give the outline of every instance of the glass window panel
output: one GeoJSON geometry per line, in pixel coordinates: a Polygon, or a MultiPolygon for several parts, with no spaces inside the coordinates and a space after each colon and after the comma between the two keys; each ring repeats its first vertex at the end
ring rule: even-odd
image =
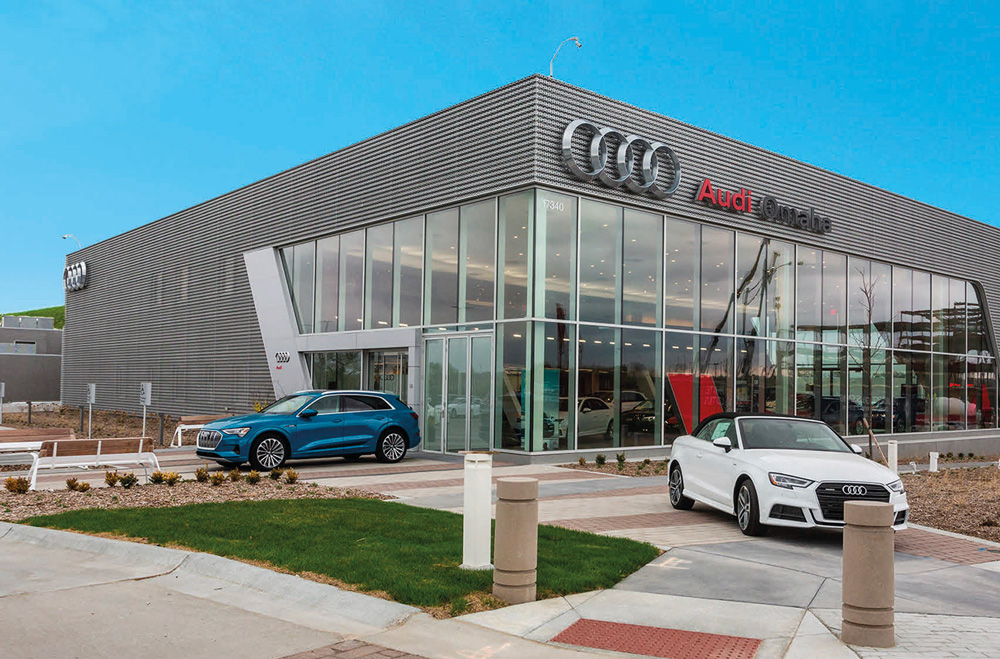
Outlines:
{"type": "Polygon", "coordinates": [[[932,349],[936,352],[946,352],[946,335],[948,331],[951,312],[949,279],[938,275],[932,275],[932,349]]]}
{"type": "Polygon", "coordinates": [[[909,348],[913,345],[912,332],[914,316],[912,304],[912,297],[913,274],[911,270],[904,268],[894,267],[892,276],[893,288],[893,346],[897,348],[909,348]]]}
{"type": "Polygon", "coordinates": [[[622,207],[584,200],[580,204],[580,235],[594,238],[581,241],[579,249],[580,256],[579,267],[579,320],[614,323],[619,321],[618,304],[621,298],[618,289],[620,280],[622,245],[622,207]]]}
{"type": "Polygon", "coordinates": [[[768,315],[767,334],[771,336],[790,339],[794,337],[795,307],[795,248],[792,244],[769,239],[767,249],[767,311],[768,315]]]}
{"type": "Polygon", "coordinates": [[[700,225],[667,218],[664,223],[666,249],[665,258],[664,304],[664,324],[667,328],[682,329],[694,329],[694,313],[697,309],[695,294],[698,289],[697,281],[700,268],[700,225]]]}
{"type": "Polygon", "coordinates": [[[317,241],[317,273],[316,310],[315,314],[316,328],[317,332],[333,332],[339,330],[339,282],[340,268],[339,261],[340,239],[338,235],[317,241]]]}
{"type": "Polygon", "coordinates": [[[497,406],[495,441],[498,448],[524,450],[528,448],[525,436],[530,417],[531,393],[529,378],[528,349],[528,324],[524,322],[498,323],[496,333],[496,373],[497,381],[495,387],[497,406]]]}
{"type": "Polygon", "coordinates": [[[545,317],[563,320],[575,318],[575,295],[577,226],[576,221],[576,198],[543,190],[536,190],[536,216],[535,231],[536,257],[534,271],[536,294],[534,313],[545,317]]]}
{"type": "Polygon", "coordinates": [[[822,257],[822,290],[823,307],[822,311],[823,335],[822,340],[827,343],[846,343],[847,277],[846,265],[848,261],[844,255],[824,251],[822,257]]]}
{"type": "Polygon", "coordinates": [[[996,393],[997,387],[996,366],[993,360],[970,355],[968,359],[968,402],[969,406],[968,417],[969,429],[992,428],[996,427],[996,393]]]}
{"type": "Polygon", "coordinates": [[[311,241],[280,250],[285,269],[285,273],[298,323],[299,331],[303,333],[313,333],[315,266],[315,253],[316,243],[311,241]]]}
{"type": "Polygon", "coordinates": [[[930,429],[931,416],[930,401],[930,354],[897,350],[893,354],[893,433],[924,432],[930,429]]]}
{"type": "Polygon", "coordinates": [[[572,403],[575,399],[575,345],[576,341],[575,326],[562,323],[534,323],[535,348],[533,353],[535,359],[533,385],[536,408],[533,420],[533,450],[565,450],[573,448],[572,442],[575,438],[575,416],[572,403]],[[541,413],[537,413],[540,405],[541,413]]]}
{"type": "Polygon", "coordinates": [[[492,359],[492,336],[488,335],[471,336],[470,356],[469,389],[470,393],[468,410],[469,420],[469,450],[490,450],[490,423],[492,406],[491,399],[492,359]]]}
{"type": "Polygon", "coordinates": [[[662,295],[661,290],[663,223],[663,216],[626,209],[624,215],[622,297],[622,324],[655,325],[659,323],[662,295]]]}
{"type": "Polygon", "coordinates": [[[872,296],[872,319],[873,329],[871,337],[873,347],[881,349],[887,349],[891,347],[892,330],[892,267],[884,263],[872,262],[870,272],[870,281],[869,285],[872,296]]]}
{"type": "Polygon", "coordinates": [[[994,356],[993,342],[988,332],[983,309],[978,291],[971,283],[967,283],[967,352],[971,355],[994,356]]]}
{"type": "Polygon", "coordinates": [[[663,405],[661,399],[662,390],[660,372],[661,365],[660,333],[651,331],[624,329],[621,333],[621,367],[620,380],[621,394],[617,406],[620,410],[621,446],[639,446],[661,444],[663,405]]]}
{"type": "Polygon", "coordinates": [[[929,273],[914,270],[913,275],[912,302],[913,318],[911,347],[918,350],[929,351],[931,347],[931,277],[929,273]]]}
{"type": "Polygon", "coordinates": [[[799,246],[797,250],[797,329],[798,337],[802,340],[817,341],[821,339],[822,327],[821,308],[823,288],[822,279],[822,251],[799,246]]]}
{"type": "Polygon", "coordinates": [[[797,380],[796,403],[796,415],[809,418],[821,419],[841,434],[846,434],[845,425],[849,417],[851,423],[856,423],[860,417],[861,410],[852,406],[848,410],[846,350],[840,347],[811,344],[798,344],[796,362],[797,380]]]}
{"type": "Polygon", "coordinates": [[[393,325],[400,327],[417,326],[421,324],[421,301],[423,281],[423,216],[395,222],[393,258],[393,325]]]}
{"type": "Polygon", "coordinates": [[[789,342],[742,338],[737,340],[737,348],[735,353],[736,367],[735,393],[736,397],[736,411],[773,414],[792,414],[794,410],[794,344],[789,342]]]}
{"type": "Polygon", "coordinates": [[[742,233],[737,237],[737,268],[736,272],[737,292],[737,307],[736,334],[750,336],[759,336],[765,333],[764,323],[766,319],[766,298],[765,279],[767,267],[767,248],[765,239],[742,233]]]}
{"type": "Polygon", "coordinates": [[[341,352],[314,353],[312,361],[313,365],[312,386],[317,388],[330,390],[361,389],[361,353],[357,351],[339,351],[341,352]]]}
{"type": "Polygon", "coordinates": [[[423,419],[424,423],[423,438],[423,449],[430,451],[441,451],[444,409],[444,369],[443,365],[444,353],[444,341],[440,339],[425,341],[424,358],[425,363],[424,406],[423,419]]]}
{"type": "Polygon", "coordinates": [[[962,280],[952,279],[949,282],[949,298],[950,306],[944,319],[944,352],[964,355],[967,351],[966,339],[967,329],[966,283],[962,280]]]}
{"type": "Polygon", "coordinates": [[[933,355],[933,378],[931,419],[932,429],[938,431],[965,430],[967,422],[976,425],[977,417],[974,407],[970,408],[966,402],[966,361],[964,356],[946,355],[933,355]],[[971,420],[967,419],[971,415],[971,420]]]}
{"type": "Polygon", "coordinates": [[[474,322],[493,319],[496,224],[496,201],[491,199],[461,207],[460,240],[460,256],[461,274],[459,282],[459,322],[474,322]]]}
{"type": "Polygon", "coordinates": [[[448,338],[447,353],[446,392],[445,409],[445,431],[446,451],[451,452],[466,450],[467,392],[468,352],[468,339],[464,337],[448,338]]]}
{"type": "MultiPolygon", "coordinates": [[[[617,415],[615,411],[621,390],[620,383],[618,331],[612,328],[581,325],[579,329],[578,349],[579,353],[578,398],[575,404],[578,409],[577,432],[577,449],[605,448],[619,445],[616,425],[617,415]]],[[[573,405],[569,405],[569,413],[573,412],[573,405]]]]}
{"type": "Polygon", "coordinates": [[[452,324],[458,321],[458,241],[459,215],[458,208],[427,214],[425,266],[425,278],[424,311],[426,324],[452,324]]]}
{"type": "Polygon", "coordinates": [[[726,333],[732,332],[734,257],[734,249],[735,237],[732,231],[703,226],[701,248],[701,305],[700,326],[703,331],[726,333]]]}
{"type": "Polygon", "coordinates": [[[499,261],[501,265],[500,281],[497,290],[498,318],[511,319],[531,316],[529,290],[528,286],[530,279],[532,234],[534,230],[534,191],[530,190],[500,198],[499,203],[499,261]]]}
{"type": "Polygon", "coordinates": [[[365,232],[362,230],[341,235],[341,269],[340,276],[341,288],[340,313],[341,329],[346,330],[363,329],[363,317],[364,289],[363,285],[365,256],[364,247],[365,232]]]}
{"type": "MultiPolygon", "coordinates": [[[[891,366],[888,361],[889,353],[885,350],[865,347],[849,346],[848,351],[848,382],[849,410],[860,410],[862,417],[868,418],[870,426],[876,434],[889,432],[889,419],[887,413],[891,390],[890,389],[891,366]]],[[[852,418],[847,431],[852,435],[862,435],[867,434],[859,418],[852,418]]]]}
{"type": "Polygon", "coordinates": [[[695,351],[699,339],[698,335],[668,332],[664,333],[664,389],[663,412],[664,442],[669,444],[677,437],[692,432],[696,424],[693,368],[695,351]]]}
{"type": "Polygon", "coordinates": [[[872,285],[871,264],[868,260],[851,257],[848,262],[848,338],[847,343],[851,346],[870,346],[872,342],[874,303],[874,290],[872,285]]]}
{"type": "Polygon", "coordinates": [[[392,323],[393,283],[393,264],[394,224],[385,224],[367,229],[366,235],[365,318],[365,328],[373,328],[390,327],[392,323]]]}
{"type": "Polygon", "coordinates": [[[733,343],[731,338],[720,336],[701,336],[697,364],[699,384],[699,395],[697,399],[699,421],[713,414],[726,411],[731,411],[734,394],[733,361],[733,343]]]}

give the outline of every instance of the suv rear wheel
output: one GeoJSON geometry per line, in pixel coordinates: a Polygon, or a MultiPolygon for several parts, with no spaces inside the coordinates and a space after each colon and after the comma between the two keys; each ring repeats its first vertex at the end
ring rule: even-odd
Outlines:
{"type": "Polygon", "coordinates": [[[403,431],[395,429],[391,429],[384,432],[378,440],[376,448],[376,457],[379,462],[386,463],[396,463],[403,459],[407,451],[407,438],[403,431]]]}

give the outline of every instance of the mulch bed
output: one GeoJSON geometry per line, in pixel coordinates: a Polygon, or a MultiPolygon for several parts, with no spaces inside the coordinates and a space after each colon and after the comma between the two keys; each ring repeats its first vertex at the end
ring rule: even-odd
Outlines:
{"type": "MultiPolygon", "coordinates": [[[[87,413],[85,409],[83,431],[80,433],[80,412],[78,407],[63,405],[58,412],[48,412],[32,411],[30,427],[27,422],[27,413],[7,413],[3,415],[3,426],[11,428],[75,428],[78,437],[87,438],[87,413]]],[[[104,411],[94,409],[91,429],[93,438],[138,437],[142,434],[142,416],[119,411],[104,411]]],[[[159,417],[155,414],[147,412],[146,423],[146,436],[155,439],[159,437],[159,417]]],[[[181,419],[174,417],[166,416],[164,422],[164,442],[169,444],[172,434],[181,419]]]]}
{"type": "Polygon", "coordinates": [[[950,469],[935,473],[916,473],[902,476],[911,508],[911,521],[918,524],[993,541],[1000,542],[1000,470],[995,466],[963,469],[950,469]]]}
{"type": "Polygon", "coordinates": [[[199,503],[256,500],[313,498],[325,499],[360,498],[387,500],[396,498],[390,495],[354,488],[341,488],[321,486],[309,483],[297,483],[290,485],[282,481],[273,481],[265,476],[258,484],[252,485],[245,482],[234,483],[227,481],[218,486],[194,481],[183,481],[172,487],[165,485],[137,485],[127,490],[119,486],[111,488],[95,488],[83,493],[66,490],[48,491],[32,491],[25,494],[15,494],[0,488],[0,521],[15,522],[29,517],[87,508],[104,508],[168,507],[199,503]]]}
{"type": "Polygon", "coordinates": [[[594,462],[565,464],[560,466],[564,468],[596,472],[608,474],[636,477],[661,476],[667,476],[667,460],[655,461],[647,459],[642,461],[626,461],[620,465],[616,460],[608,460],[604,465],[599,466],[594,462]]]}

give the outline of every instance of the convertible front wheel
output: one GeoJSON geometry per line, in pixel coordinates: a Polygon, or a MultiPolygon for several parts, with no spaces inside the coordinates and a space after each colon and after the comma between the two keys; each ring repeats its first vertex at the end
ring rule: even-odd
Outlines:
{"type": "Polygon", "coordinates": [[[680,467],[675,464],[671,470],[668,481],[670,502],[673,508],[680,510],[689,510],[693,507],[694,501],[683,495],[683,476],[680,467]]]}
{"type": "Polygon", "coordinates": [[[739,528],[747,536],[760,536],[766,534],[766,528],[760,521],[760,508],[756,491],[752,481],[748,477],[739,485],[737,496],[736,511],[739,528]]]}

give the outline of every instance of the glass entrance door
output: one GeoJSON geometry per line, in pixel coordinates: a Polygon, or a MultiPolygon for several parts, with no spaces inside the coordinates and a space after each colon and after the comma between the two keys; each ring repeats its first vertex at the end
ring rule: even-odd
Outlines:
{"type": "Polygon", "coordinates": [[[368,388],[375,391],[380,391],[396,395],[402,402],[407,403],[407,389],[408,355],[406,350],[394,350],[390,351],[367,351],[366,356],[368,368],[367,378],[368,388]]]}
{"type": "Polygon", "coordinates": [[[493,342],[491,334],[474,333],[451,335],[425,340],[424,449],[430,451],[458,452],[468,450],[488,450],[491,445],[492,377],[493,342]]]}

